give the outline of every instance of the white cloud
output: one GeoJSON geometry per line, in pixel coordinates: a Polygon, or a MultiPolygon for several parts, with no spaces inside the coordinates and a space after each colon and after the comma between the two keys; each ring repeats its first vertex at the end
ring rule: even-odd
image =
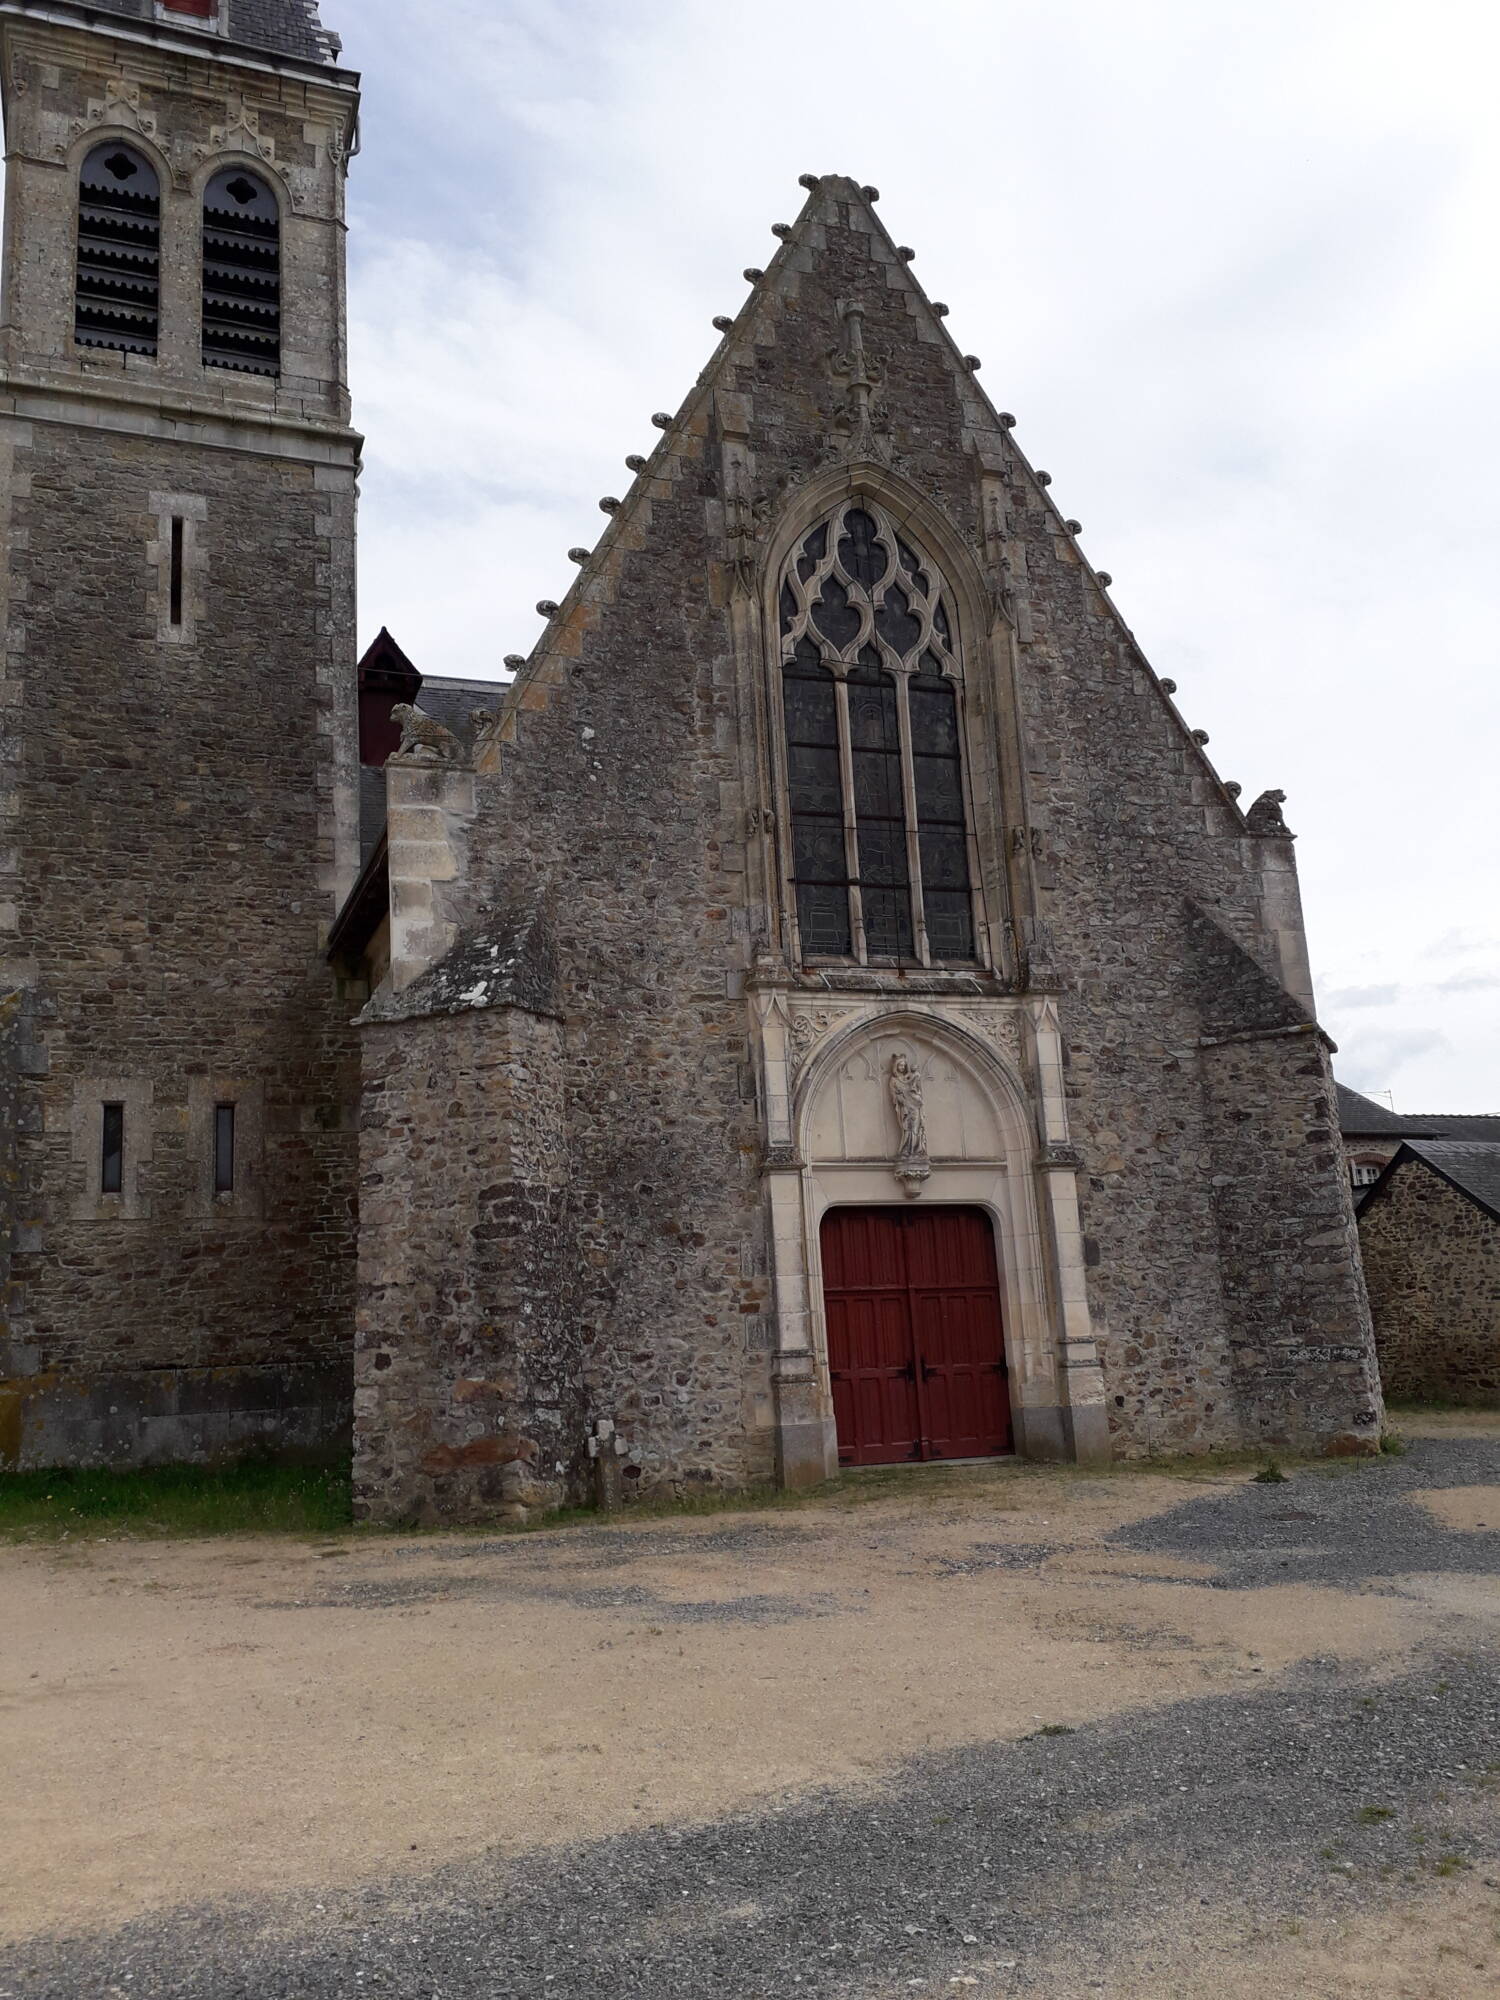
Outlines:
{"type": "Polygon", "coordinates": [[[1495,940],[1470,936],[1493,907],[1497,654],[1494,465],[1500,449],[1492,360],[1500,330],[1500,262],[1492,250],[1500,145],[1490,103],[1500,20],[1477,0],[1265,0],[1254,9],[1203,8],[1192,0],[1060,0],[1043,10],[1006,0],[868,1],[857,13],[777,0],[740,10],[667,0],[621,13],[604,5],[430,0],[415,40],[407,0],[324,1],[368,81],[364,152],[352,181],[354,390],[369,446],[361,545],[367,634],[384,622],[429,670],[491,673],[536,636],[535,601],[567,587],[567,548],[598,536],[597,497],[622,490],[626,452],[651,448],[650,411],[677,407],[715,343],[708,319],[743,300],[742,266],[769,260],[769,224],[796,214],[801,170],[849,172],[882,186],[885,214],[1004,407],[1115,583],[1115,596],[1229,777],[1288,790],[1315,958],[1346,1075],[1428,1108],[1500,1108],[1500,1044],[1488,989],[1413,979],[1423,954],[1478,982],[1500,968],[1495,940]],[[1340,993],[1399,987],[1375,1021],[1340,993]]]}
{"type": "Polygon", "coordinates": [[[1324,1007],[1329,1010],[1343,1011],[1387,1008],[1397,1001],[1401,990],[1395,983],[1386,985],[1345,988],[1326,991],[1322,997],[1324,1007]]]}

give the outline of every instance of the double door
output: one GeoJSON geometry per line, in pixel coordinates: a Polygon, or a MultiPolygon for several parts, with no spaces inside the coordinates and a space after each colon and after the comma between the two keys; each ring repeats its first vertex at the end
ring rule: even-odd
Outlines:
{"type": "Polygon", "coordinates": [[[864,1465],[990,1456],[1011,1451],[1012,1432],[998,1272],[991,1222],[981,1210],[937,1207],[917,1209],[831,1209],[822,1224],[822,1256],[830,1369],[841,1464],[864,1465]]]}

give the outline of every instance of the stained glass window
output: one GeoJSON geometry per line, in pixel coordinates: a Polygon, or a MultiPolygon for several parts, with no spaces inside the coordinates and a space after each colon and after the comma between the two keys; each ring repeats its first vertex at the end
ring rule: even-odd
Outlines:
{"type": "Polygon", "coordinates": [[[804,639],[783,669],[783,688],[794,869],[799,927],[805,953],[846,957],[851,951],[849,880],[844,825],[837,691],[834,675],[819,663],[817,647],[804,639]]]}
{"type": "Polygon", "coordinates": [[[933,957],[965,959],[973,956],[973,926],[956,697],[953,685],[935,665],[930,673],[924,660],[923,669],[908,682],[914,786],[925,920],[933,957]]]}
{"type": "Polygon", "coordinates": [[[856,957],[865,962],[973,960],[975,940],[958,703],[959,663],[938,569],[901,536],[877,504],[863,500],[847,504],[805,538],[782,577],[779,601],[793,880],[803,956],[856,957]]]}

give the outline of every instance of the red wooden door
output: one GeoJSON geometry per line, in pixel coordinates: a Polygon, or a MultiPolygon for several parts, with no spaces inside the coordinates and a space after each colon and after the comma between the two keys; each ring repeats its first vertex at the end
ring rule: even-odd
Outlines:
{"type": "Polygon", "coordinates": [[[822,1248],[830,1370],[841,1463],[866,1464],[988,1456],[1010,1451],[1012,1439],[997,1266],[991,1224],[981,1210],[932,1208],[915,1211],[886,1208],[830,1210],[823,1222],[822,1248]]]}

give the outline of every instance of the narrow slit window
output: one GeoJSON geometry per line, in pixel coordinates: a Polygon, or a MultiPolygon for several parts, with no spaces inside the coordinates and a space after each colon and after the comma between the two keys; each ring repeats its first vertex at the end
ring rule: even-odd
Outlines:
{"type": "Polygon", "coordinates": [[[275,195],[261,178],[243,169],[231,168],[213,175],[205,192],[203,244],[202,358],[205,366],[271,377],[279,377],[281,365],[281,278],[280,211],[275,195]]]}
{"type": "Polygon", "coordinates": [[[181,628],[184,621],[184,576],[185,522],[184,517],[176,516],[171,522],[169,603],[169,615],[171,626],[181,628]]]}
{"type": "Polygon", "coordinates": [[[214,1121],[214,1190],[216,1195],[230,1194],[234,1192],[236,1179],[236,1151],[235,1142],[236,1108],[233,1103],[220,1103],[215,1106],[214,1121]]]}
{"type": "Polygon", "coordinates": [[[80,174],[75,290],[74,342],[80,347],[115,350],[151,358],[158,354],[160,286],[160,191],[158,175],[145,155],[129,145],[112,141],[89,152],[80,174]]]}
{"type": "Polygon", "coordinates": [[[125,1108],[123,1103],[105,1103],[102,1108],[102,1126],[100,1172],[100,1190],[103,1195],[122,1194],[124,1187],[124,1140],[125,1108]]]}

